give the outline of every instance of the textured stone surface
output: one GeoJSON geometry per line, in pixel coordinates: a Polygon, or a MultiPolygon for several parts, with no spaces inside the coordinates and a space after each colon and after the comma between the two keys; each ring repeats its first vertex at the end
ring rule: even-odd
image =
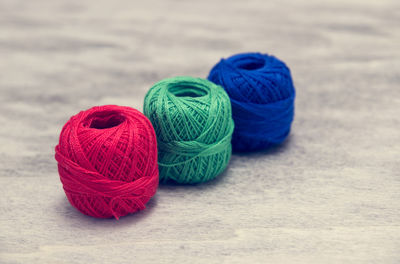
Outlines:
{"type": "Polygon", "coordinates": [[[297,263],[400,263],[400,48],[400,1],[387,1],[337,0],[325,1],[252,1],[140,1],[0,0],[0,223],[0,263],[297,263]],[[147,89],[161,78],[179,75],[207,76],[208,70],[221,58],[241,51],[261,51],[273,54],[285,61],[291,68],[297,89],[296,116],[291,137],[283,146],[266,152],[248,155],[234,155],[228,170],[215,181],[197,186],[162,186],[143,212],[117,220],[99,220],[84,216],[71,207],[65,197],[57,173],[53,150],[62,126],[72,114],[95,105],[108,104],[128,105],[140,109],[147,89]]]}

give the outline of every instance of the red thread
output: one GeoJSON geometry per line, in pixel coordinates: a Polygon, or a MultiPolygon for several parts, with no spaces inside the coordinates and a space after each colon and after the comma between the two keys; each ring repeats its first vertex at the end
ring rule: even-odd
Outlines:
{"type": "Polygon", "coordinates": [[[145,205],[155,193],[158,186],[157,143],[154,130],[149,120],[140,112],[129,107],[108,105],[95,107],[72,116],[62,129],[56,151],[55,157],[58,162],[58,169],[61,181],[67,197],[71,204],[84,214],[100,218],[120,217],[145,208],[145,205]]]}

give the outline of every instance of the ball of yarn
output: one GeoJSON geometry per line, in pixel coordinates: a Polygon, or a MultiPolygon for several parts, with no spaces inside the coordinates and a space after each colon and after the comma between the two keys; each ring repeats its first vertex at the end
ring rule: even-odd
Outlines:
{"type": "Polygon", "coordinates": [[[164,181],[172,180],[178,183],[199,183],[213,179],[225,169],[231,157],[231,138],[234,126],[232,118],[231,107],[228,95],[222,88],[207,80],[198,78],[186,77],[176,77],[163,80],[154,85],[148,92],[144,101],[144,113],[151,121],[155,129],[158,141],[160,179],[164,181]]]}
{"type": "Polygon", "coordinates": [[[83,111],[72,117],[63,127],[56,150],[55,158],[58,162],[58,169],[63,188],[70,203],[81,212],[87,215],[100,218],[120,217],[145,208],[145,205],[155,193],[158,185],[157,149],[155,132],[149,120],[137,110],[127,107],[108,105],[96,107],[83,111]]]}
{"type": "Polygon", "coordinates": [[[291,125],[294,115],[294,106],[295,92],[289,68],[281,61],[273,56],[257,53],[245,53],[232,56],[227,59],[223,59],[211,69],[208,79],[224,88],[230,97],[232,105],[233,117],[235,124],[235,129],[233,134],[232,143],[234,151],[248,151],[261,150],[273,145],[283,142],[290,132],[291,125]]]}

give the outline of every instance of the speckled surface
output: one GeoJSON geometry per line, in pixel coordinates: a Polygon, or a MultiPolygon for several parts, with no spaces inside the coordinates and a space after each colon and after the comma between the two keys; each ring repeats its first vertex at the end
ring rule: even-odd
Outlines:
{"type": "Polygon", "coordinates": [[[398,0],[368,1],[355,0],[323,1],[210,1],[140,1],[0,0],[0,222],[0,263],[353,263],[400,263],[400,29],[400,5],[398,0]],[[108,104],[128,105],[140,109],[147,89],[155,82],[163,78],[179,75],[205,77],[213,64],[222,58],[241,51],[264,51],[275,55],[290,65],[297,90],[296,115],[291,136],[283,146],[265,152],[246,155],[234,155],[228,169],[217,179],[209,183],[195,186],[162,186],[143,212],[117,220],[100,220],[84,216],[70,206],[64,194],[57,174],[54,150],[62,126],[72,114],[95,105],[108,104]]]}

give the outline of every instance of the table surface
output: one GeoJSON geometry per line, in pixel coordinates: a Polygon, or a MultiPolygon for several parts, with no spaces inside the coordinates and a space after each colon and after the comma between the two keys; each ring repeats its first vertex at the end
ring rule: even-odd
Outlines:
{"type": "Polygon", "coordinates": [[[0,263],[400,263],[400,48],[400,2],[396,0],[268,1],[210,1],[140,1],[0,0],[0,134],[0,263]],[[194,186],[161,185],[156,195],[149,203],[146,210],[120,219],[96,219],[82,215],[68,203],[57,173],[54,150],[62,126],[72,114],[95,105],[112,104],[127,105],[141,110],[145,92],[159,79],[180,75],[206,77],[210,68],[222,57],[244,51],[259,51],[273,54],[287,63],[291,69],[297,91],[296,114],[291,135],[282,146],[259,153],[234,155],[227,170],[214,181],[194,186]]]}

